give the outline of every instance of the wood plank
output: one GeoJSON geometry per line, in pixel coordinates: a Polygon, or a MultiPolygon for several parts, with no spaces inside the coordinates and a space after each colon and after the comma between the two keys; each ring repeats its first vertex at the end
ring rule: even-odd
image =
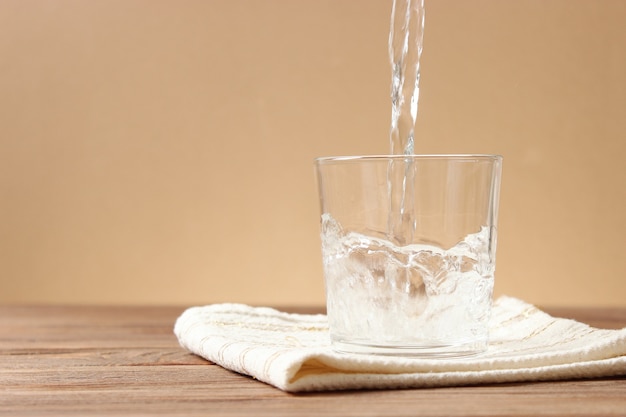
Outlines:
{"type": "Polygon", "coordinates": [[[144,413],[164,412],[170,414],[182,411],[187,415],[199,415],[217,411],[221,415],[236,415],[244,413],[281,416],[294,415],[295,410],[301,415],[325,414],[329,416],[352,415],[416,415],[417,410],[422,415],[555,415],[623,415],[626,405],[624,379],[617,385],[615,380],[574,381],[551,383],[511,384],[504,386],[485,386],[416,390],[342,392],[292,395],[285,393],[247,378],[231,373],[215,365],[200,369],[196,367],[181,369],[168,367],[157,374],[143,367],[73,371],[71,377],[44,373],[37,378],[37,384],[27,383],[20,389],[5,390],[0,400],[0,410],[12,415],[40,415],[57,412],[65,414],[112,413],[123,410],[134,410],[144,413]]]}
{"type": "Polygon", "coordinates": [[[47,369],[54,363],[54,369],[61,367],[119,366],[154,366],[207,364],[206,360],[185,351],[178,347],[157,348],[145,347],[133,347],[129,348],[63,348],[41,349],[13,349],[0,351],[0,369],[7,370],[21,370],[33,369],[42,370],[47,369]]]}
{"type": "Polygon", "coordinates": [[[0,307],[0,349],[21,348],[45,346],[47,348],[61,348],[68,346],[75,348],[138,347],[142,346],[163,347],[172,346],[173,336],[173,325],[176,318],[185,309],[181,307],[134,307],[124,306],[120,307],[86,306],[69,307],[65,306],[36,306],[32,307],[14,306],[0,307]]]}

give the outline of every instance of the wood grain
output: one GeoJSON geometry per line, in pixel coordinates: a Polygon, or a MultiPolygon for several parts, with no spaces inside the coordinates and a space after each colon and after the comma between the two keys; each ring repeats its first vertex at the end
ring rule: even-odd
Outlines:
{"type": "MultiPolygon", "coordinates": [[[[626,377],[589,380],[489,385],[432,389],[381,391],[362,391],[306,394],[288,394],[248,377],[231,372],[188,353],[180,348],[172,332],[174,320],[183,311],[183,307],[118,307],[0,306],[0,415],[23,416],[80,415],[218,415],[231,416],[253,413],[257,416],[323,415],[328,416],[368,416],[383,415],[406,416],[517,415],[626,416],[626,377]]],[[[599,327],[616,328],[626,327],[626,309],[561,309],[547,309],[555,315],[577,319],[599,327]]],[[[313,309],[290,309],[309,312],[313,309]]]]}

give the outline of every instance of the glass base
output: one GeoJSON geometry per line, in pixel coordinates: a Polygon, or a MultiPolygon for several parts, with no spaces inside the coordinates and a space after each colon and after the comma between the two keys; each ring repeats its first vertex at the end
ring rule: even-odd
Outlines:
{"type": "Polygon", "coordinates": [[[412,344],[406,345],[378,345],[369,343],[336,341],[332,341],[331,345],[334,350],[340,353],[361,354],[368,354],[392,356],[431,359],[442,359],[465,358],[479,355],[487,350],[488,344],[486,341],[474,341],[463,343],[428,343],[416,345],[412,344]]]}

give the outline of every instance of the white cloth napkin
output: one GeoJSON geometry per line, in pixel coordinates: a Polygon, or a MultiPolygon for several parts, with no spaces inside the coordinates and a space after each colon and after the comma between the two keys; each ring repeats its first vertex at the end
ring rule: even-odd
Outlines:
{"type": "Polygon", "coordinates": [[[555,318],[520,300],[509,297],[501,297],[494,302],[490,327],[490,344],[486,353],[467,359],[423,359],[370,355],[337,353],[331,349],[326,315],[289,314],[272,309],[235,304],[219,304],[189,308],[177,320],[174,331],[181,345],[190,351],[229,370],[248,375],[283,390],[292,392],[355,389],[379,389],[433,387],[505,382],[571,379],[626,375],[626,328],[619,330],[596,329],[574,320],[555,318]]]}

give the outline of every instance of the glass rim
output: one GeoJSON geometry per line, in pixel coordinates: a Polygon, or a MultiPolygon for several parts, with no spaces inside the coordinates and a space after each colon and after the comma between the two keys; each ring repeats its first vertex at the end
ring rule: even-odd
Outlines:
{"type": "Polygon", "coordinates": [[[320,157],[314,159],[316,164],[321,164],[339,162],[369,162],[380,161],[403,160],[409,159],[414,161],[423,160],[431,160],[468,161],[486,161],[484,160],[500,161],[503,159],[502,155],[496,154],[405,154],[379,154],[375,155],[334,156],[320,157]]]}

